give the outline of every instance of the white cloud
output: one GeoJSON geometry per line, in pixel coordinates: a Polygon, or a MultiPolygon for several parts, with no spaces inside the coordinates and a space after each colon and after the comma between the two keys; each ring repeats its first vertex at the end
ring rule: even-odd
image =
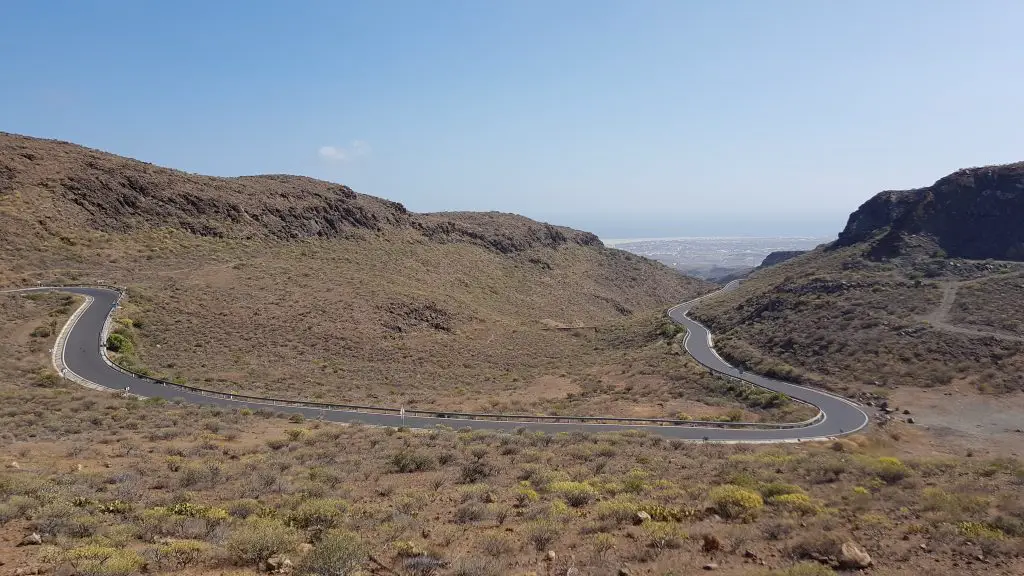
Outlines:
{"type": "Polygon", "coordinates": [[[367,142],[359,140],[354,140],[346,147],[342,147],[330,145],[321,146],[318,151],[318,156],[323,160],[334,163],[347,162],[359,157],[368,155],[370,152],[370,147],[367,142]]]}

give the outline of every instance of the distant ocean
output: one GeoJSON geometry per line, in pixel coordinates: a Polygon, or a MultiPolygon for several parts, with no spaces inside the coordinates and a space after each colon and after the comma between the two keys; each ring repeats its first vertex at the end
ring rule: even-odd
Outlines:
{"type": "Polygon", "coordinates": [[[706,236],[702,237],[650,238],[602,239],[606,246],[613,247],[656,260],[684,272],[706,277],[716,276],[728,271],[757,267],[767,255],[775,251],[810,250],[821,244],[833,241],[836,237],[814,237],[810,236],[788,237],[775,236],[747,237],[706,236]]]}

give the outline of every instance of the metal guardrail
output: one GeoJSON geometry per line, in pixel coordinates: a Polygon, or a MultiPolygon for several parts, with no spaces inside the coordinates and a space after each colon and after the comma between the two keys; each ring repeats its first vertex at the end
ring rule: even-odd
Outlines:
{"type": "MultiPolygon", "coordinates": [[[[222,392],[180,384],[140,374],[117,365],[107,357],[105,342],[113,316],[125,294],[125,289],[117,286],[95,284],[91,286],[118,292],[118,296],[108,313],[100,335],[99,352],[105,363],[112,368],[137,379],[196,395],[239,402],[285,407],[338,411],[415,416],[442,419],[487,420],[521,422],[644,424],[650,425],[710,428],[781,429],[805,428],[824,419],[824,414],[819,410],[817,415],[805,421],[792,423],[731,422],[627,417],[511,414],[460,412],[452,412],[441,410],[424,410],[365,405],[309,402],[222,392]]],[[[714,373],[731,378],[749,385],[753,384],[709,368],[714,373]]]]}

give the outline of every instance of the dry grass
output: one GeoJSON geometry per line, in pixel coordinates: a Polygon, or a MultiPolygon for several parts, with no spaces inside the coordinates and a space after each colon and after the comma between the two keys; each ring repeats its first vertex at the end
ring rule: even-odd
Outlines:
{"type": "Polygon", "coordinates": [[[807,563],[834,555],[837,543],[853,539],[871,553],[879,575],[931,570],[940,573],[1014,573],[1022,568],[1024,509],[1020,505],[1024,468],[1018,460],[914,456],[914,448],[879,432],[831,444],[759,447],[670,442],[643,434],[582,435],[500,434],[439,429],[427,432],[289,421],[286,415],[229,411],[123,399],[37,378],[52,338],[29,336],[31,329],[67,314],[68,304],[55,295],[36,299],[4,298],[4,321],[15,328],[3,337],[1,353],[24,361],[0,368],[0,389],[8,401],[0,412],[0,455],[7,466],[0,474],[0,517],[3,542],[13,543],[32,530],[43,535],[44,546],[11,548],[3,554],[9,568],[55,565],[68,558],[109,557],[94,573],[170,572],[184,569],[196,573],[249,570],[267,556],[283,552],[306,573],[315,573],[319,561],[370,569],[370,556],[400,574],[478,574],[564,573],[569,566],[590,574],[613,574],[628,564],[636,573],[690,572],[713,560],[728,574],[811,573],[807,563]],[[638,511],[648,512],[652,520],[634,526],[638,511]],[[963,563],[981,553],[985,563],[963,563]],[[554,563],[543,559],[548,549],[555,551],[554,563]]]}

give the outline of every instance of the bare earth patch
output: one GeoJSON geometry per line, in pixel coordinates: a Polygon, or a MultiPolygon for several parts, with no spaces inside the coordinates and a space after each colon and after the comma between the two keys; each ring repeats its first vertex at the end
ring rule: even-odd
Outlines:
{"type": "Polygon", "coordinates": [[[933,389],[896,389],[890,395],[890,404],[910,410],[916,425],[923,427],[929,431],[937,444],[945,445],[954,444],[961,450],[969,450],[979,455],[991,455],[1006,454],[1020,457],[1024,451],[1024,391],[998,395],[982,394],[970,386],[952,385],[933,389]]]}

